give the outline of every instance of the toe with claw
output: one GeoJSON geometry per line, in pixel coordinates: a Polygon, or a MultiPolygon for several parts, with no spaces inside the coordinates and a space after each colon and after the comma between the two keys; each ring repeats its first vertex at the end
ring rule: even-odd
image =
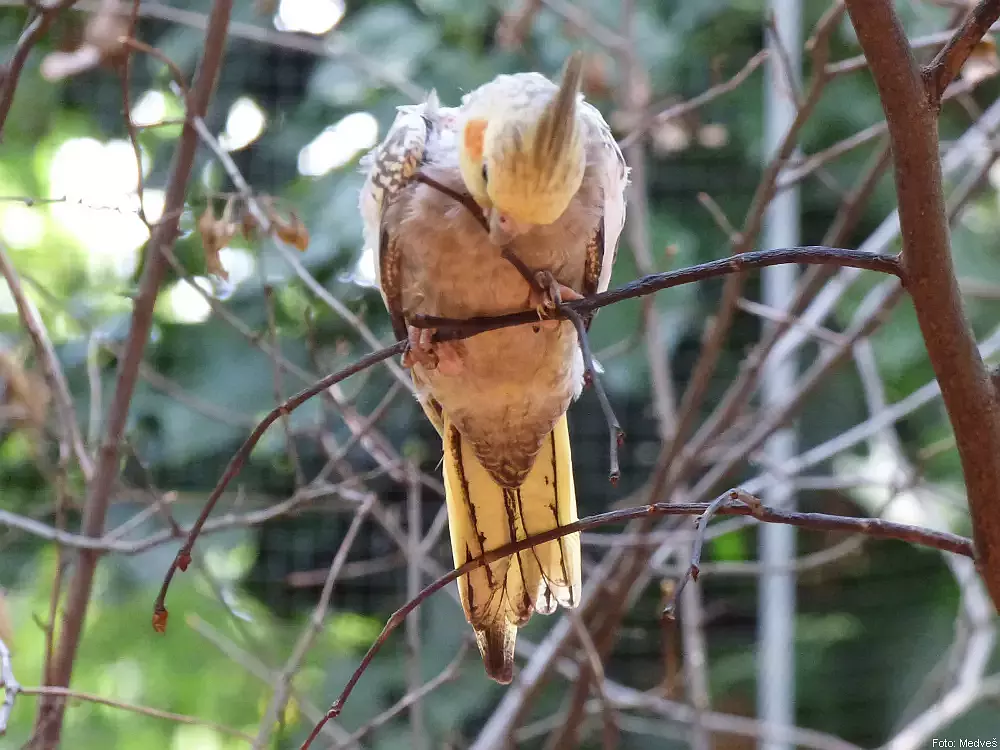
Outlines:
{"type": "Polygon", "coordinates": [[[555,328],[559,326],[560,321],[549,318],[551,314],[561,302],[583,299],[583,296],[571,288],[558,282],[550,271],[543,270],[535,273],[534,279],[535,283],[531,287],[529,294],[529,306],[536,311],[546,328],[555,328]]]}
{"type": "Polygon", "coordinates": [[[444,375],[456,375],[461,373],[463,369],[462,355],[462,343],[458,341],[434,342],[434,336],[437,330],[430,328],[419,328],[412,326],[408,326],[407,335],[409,346],[402,359],[402,366],[410,368],[418,364],[427,370],[435,370],[444,375]]]}

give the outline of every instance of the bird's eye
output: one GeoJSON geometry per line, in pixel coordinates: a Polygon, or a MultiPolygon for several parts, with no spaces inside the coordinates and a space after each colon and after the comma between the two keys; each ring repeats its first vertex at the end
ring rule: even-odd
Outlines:
{"type": "Polygon", "coordinates": [[[482,174],[483,182],[486,183],[488,182],[488,169],[486,164],[484,163],[482,167],[482,174]]]}

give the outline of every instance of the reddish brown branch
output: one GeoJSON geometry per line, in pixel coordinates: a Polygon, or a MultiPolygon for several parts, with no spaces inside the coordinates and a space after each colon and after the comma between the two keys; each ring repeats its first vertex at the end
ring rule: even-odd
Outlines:
{"type": "MultiPolygon", "coordinates": [[[[590,313],[600,308],[628,299],[633,299],[678,286],[751,270],[789,263],[818,264],[858,268],[890,274],[904,280],[902,267],[897,257],[845,249],[819,246],[808,246],[747,252],[686,268],[645,276],[616,289],[579,300],[568,302],[563,306],[581,314],[590,313]]],[[[409,323],[416,327],[448,329],[437,333],[437,341],[464,338],[493,329],[537,322],[537,313],[532,310],[500,316],[472,318],[465,320],[456,320],[431,316],[415,315],[409,323]]]]}
{"type": "Polygon", "coordinates": [[[153,628],[159,632],[164,632],[167,626],[168,612],[165,605],[165,598],[173,577],[178,568],[184,572],[190,562],[193,546],[213,509],[228,485],[242,469],[254,448],[271,424],[292,411],[316,395],[347,378],[380,362],[405,351],[406,341],[400,341],[393,345],[364,357],[349,367],[328,376],[290,398],[270,411],[260,422],[233,457],[189,532],[185,542],[168,569],[154,605],[153,628]]]}
{"type": "MultiPolygon", "coordinates": [[[[88,489],[88,497],[83,511],[82,528],[84,534],[96,538],[102,536],[112,488],[119,472],[119,450],[142,357],[152,324],[155,303],[168,264],[162,248],[169,248],[175,242],[179,217],[198,144],[197,134],[189,120],[184,126],[174,157],[164,203],[164,219],[156,225],[145,250],[145,265],[134,307],[124,353],[119,363],[115,391],[108,414],[106,430],[93,480],[88,489]]],[[[68,688],[92,591],[93,581],[100,555],[93,550],[81,550],[74,575],[69,585],[57,652],[52,671],[52,682],[55,687],[68,688]]],[[[213,93],[225,50],[228,23],[233,0],[215,0],[207,29],[202,60],[196,83],[188,100],[188,116],[204,116],[213,93]]],[[[36,731],[43,747],[58,747],[63,723],[64,702],[46,696],[40,701],[36,718],[36,731]]]]}
{"type": "Polygon", "coordinates": [[[957,77],[970,55],[1000,16],[1000,0],[982,0],[972,9],[947,43],[924,69],[923,76],[932,100],[939,101],[948,85],[957,77]]]}
{"type": "Polygon", "coordinates": [[[753,508],[760,508],[760,500],[739,489],[734,489],[720,496],[711,502],[703,513],[696,518],[695,523],[697,531],[693,542],[689,564],[679,582],[674,588],[669,600],[663,611],[663,616],[671,620],[676,619],[676,611],[677,603],[688,582],[693,579],[697,582],[701,568],[701,557],[709,521],[726,505],[738,502],[753,508]]]}
{"type": "MultiPolygon", "coordinates": [[[[906,273],[906,284],[955,435],[965,480],[977,552],[977,564],[996,606],[1000,601],[1000,515],[995,509],[1000,492],[1000,407],[964,312],[952,261],[947,214],[942,185],[937,115],[938,85],[947,80],[948,72],[934,74],[930,91],[916,63],[890,0],[848,0],[847,7],[863,50],[867,58],[885,111],[893,154],[903,249],[901,256],[906,273]]],[[[963,60],[972,32],[959,32],[940,55],[940,70],[948,71],[963,60]]],[[[998,6],[999,2],[981,2],[971,17],[982,19],[986,6],[998,6]]],[[[972,21],[962,28],[978,28],[972,21]]]]}
{"type": "Polygon", "coordinates": [[[857,532],[875,538],[904,541],[973,558],[972,541],[956,535],[877,519],[844,517],[818,513],[799,513],[762,506],[758,499],[734,488],[710,503],[683,504],[659,503],[599,514],[492,550],[437,579],[392,615],[339,696],[300,749],[306,750],[325,723],[339,716],[357,683],[388,638],[414,609],[435,593],[466,573],[502,558],[572,533],[590,530],[611,524],[655,516],[704,515],[710,511],[717,515],[752,516],[763,522],[786,524],[813,530],[857,532]]]}
{"type": "MultiPolygon", "coordinates": [[[[617,289],[580,300],[564,303],[552,314],[556,317],[567,317],[567,311],[583,314],[623,300],[648,295],[661,290],[696,281],[783,263],[824,263],[879,271],[898,276],[903,275],[897,257],[872,254],[837,248],[804,247],[751,252],[683,269],[644,277],[617,289]]],[[[260,422],[233,457],[188,534],[187,539],[168,569],[159,593],[154,603],[153,628],[163,633],[167,623],[166,595],[177,568],[185,571],[195,542],[219,498],[244,465],[261,437],[271,424],[322,391],[375,364],[405,351],[406,341],[399,342],[364,357],[349,367],[330,375],[277,406],[260,422]]],[[[497,317],[462,320],[415,316],[412,325],[439,328],[436,340],[452,340],[465,338],[494,329],[538,322],[537,311],[526,311],[497,317]]]]}
{"type": "Polygon", "coordinates": [[[0,68],[0,140],[2,140],[2,132],[12,104],[22,70],[34,46],[48,30],[60,13],[74,5],[77,0],[62,0],[55,5],[38,10],[20,37],[9,62],[0,68]]]}
{"type": "Polygon", "coordinates": [[[76,416],[67,380],[40,315],[25,293],[15,268],[4,248],[0,245],[0,274],[4,279],[16,306],[21,323],[31,339],[41,368],[47,383],[55,398],[62,435],[67,450],[71,450],[85,479],[89,481],[93,472],[92,461],[86,449],[76,416]]]}

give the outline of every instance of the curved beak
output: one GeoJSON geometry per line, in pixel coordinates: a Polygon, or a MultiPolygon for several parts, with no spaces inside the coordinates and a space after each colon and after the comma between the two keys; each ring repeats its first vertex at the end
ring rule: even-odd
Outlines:
{"type": "Polygon", "coordinates": [[[517,221],[493,208],[489,215],[489,238],[494,245],[502,247],[529,230],[531,225],[517,221]]]}

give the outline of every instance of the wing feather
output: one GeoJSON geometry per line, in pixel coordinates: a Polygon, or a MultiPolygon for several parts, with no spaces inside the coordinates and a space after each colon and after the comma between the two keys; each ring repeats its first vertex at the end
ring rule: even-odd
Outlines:
{"type": "Polygon", "coordinates": [[[598,143],[596,165],[603,193],[603,212],[602,217],[588,246],[584,294],[589,295],[606,291],[609,286],[618,246],[626,215],[626,190],[629,180],[629,169],[610,128],[599,111],[591,104],[581,100],[580,112],[598,143]]]}
{"type": "Polygon", "coordinates": [[[362,160],[362,168],[367,173],[359,201],[366,247],[374,249],[377,255],[376,276],[383,299],[389,313],[395,335],[400,338],[406,335],[402,306],[401,270],[402,252],[394,227],[385,225],[386,206],[407,187],[424,163],[427,149],[438,123],[440,109],[436,93],[432,92],[422,104],[401,106],[384,140],[362,160]]]}

